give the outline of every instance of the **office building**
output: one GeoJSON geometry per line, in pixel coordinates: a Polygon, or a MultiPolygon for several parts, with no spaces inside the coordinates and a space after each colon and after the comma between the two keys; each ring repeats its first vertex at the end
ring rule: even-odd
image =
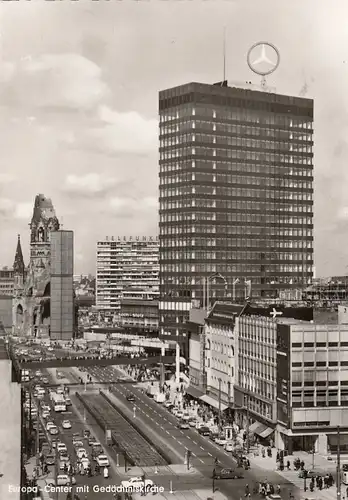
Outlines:
{"type": "Polygon", "coordinates": [[[181,340],[187,333],[185,325],[192,302],[203,304],[227,296],[241,300],[250,294],[254,298],[276,298],[282,289],[296,289],[311,282],[313,259],[313,100],[228,87],[226,81],[216,85],[191,83],[163,91],[159,93],[160,175],[160,333],[168,339],[181,340]],[[209,285],[203,288],[205,279],[209,285]]]}
{"type": "Polygon", "coordinates": [[[158,237],[129,237],[128,238],[114,237],[97,242],[96,275],[96,307],[106,316],[120,323],[121,299],[126,296],[128,290],[142,298],[145,293],[148,300],[158,300],[159,292],[159,246],[158,237]]]}
{"type": "Polygon", "coordinates": [[[278,440],[276,444],[279,449],[287,449],[291,452],[300,449],[308,451],[314,450],[323,455],[337,452],[337,427],[340,426],[341,432],[340,444],[341,452],[346,453],[348,449],[348,325],[319,325],[306,322],[293,322],[289,320],[281,319],[277,327],[277,430],[278,440]]]}
{"type": "Polygon", "coordinates": [[[0,269],[0,295],[4,295],[13,296],[14,292],[14,273],[13,269],[8,269],[7,267],[3,267],[5,268],[0,269]]]}
{"type": "Polygon", "coordinates": [[[140,335],[158,335],[159,316],[158,311],[158,300],[143,298],[140,296],[132,297],[131,295],[123,294],[120,303],[120,326],[124,328],[126,332],[133,333],[140,335]]]}
{"type": "Polygon", "coordinates": [[[21,396],[21,385],[12,379],[12,362],[9,358],[3,337],[0,341],[0,387],[2,403],[2,411],[0,413],[0,423],[1,471],[2,479],[0,485],[0,498],[4,499],[9,497],[14,500],[19,500],[21,497],[20,491],[9,493],[9,484],[18,487],[21,485],[21,469],[22,463],[21,456],[21,427],[22,419],[21,396]]]}
{"type": "Polygon", "coordinates": [[[61,340],[66,341],[70,340],[74,337],[75,315],[74,290],[73,283],[74,248],[73,231],[61,230],[51,233],[50,239],[51,251],[50,249],[51,261],[50,275],[51,279],[50,291],[51,295],[50,304],[50,313],[51,317],[50,332],[50,338],[53,340],[61,340]]]}

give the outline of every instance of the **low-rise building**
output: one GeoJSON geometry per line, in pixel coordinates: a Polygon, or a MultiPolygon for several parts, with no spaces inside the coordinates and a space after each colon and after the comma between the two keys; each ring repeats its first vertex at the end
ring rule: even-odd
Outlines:
{"type": "Polygon", "coordinates": [[[0,271],[0,295],[7,295],[12,297],[14,293],[14,273],[13,269],[10,269],[6,267],[3,267],[0,271]]]}
{"type": "Polygon", "coordinates": [[[120,326],[125,328],[125,331],[131,331],[140,335],[142,335],[158,333],[159,327],[159,314],[158,301],[149,299],[137,298],[122,298],[120,302],[120,326]]]}
{"type": "Polygon", "coordinates": [[[323,454],[337,451],[337,427],[340,426],[341,434],[340,443],[341,451],[347,452],[348,446],[348,325],[320,325],[303,322],[292,322],[288,320],[280,320],[277,329],[277,445],[279,449],[287,449],[292,452],[300,449],[308,451],[313,450],[323,454]]]}

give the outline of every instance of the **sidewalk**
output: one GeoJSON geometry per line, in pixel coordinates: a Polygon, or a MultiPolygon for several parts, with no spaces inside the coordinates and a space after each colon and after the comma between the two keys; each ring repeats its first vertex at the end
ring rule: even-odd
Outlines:
{"type": "MultiPolygon", "coordinates": [[[[42,499],[45,500],[51,500],[51,497],[49,493],[45,491],[45,487],[47,483],[47,479],[54,479],[54,469],[50,469],[47,475],[40,475],[37,479],[37,485],[40,491],[42,499]]],[[[36,457],[31,457],[25,465],[25,469],[27,474],[28,479],[32,479],[34,470],[35,470],[36,466],[36,457]]]]}
{"type": "MultiPolygon", "coordinates": [[[[195,490],[173,491],[171,494],[170,490],[165,492],[156,494],[156,499],[169,500],[207,500],[208,498],[214,500],[227,500],[227,497],[219,491],[217,491],[213,494],[211,490],[199,490],[195,490]]],[[[144,500],[144,496],[141,496],[141,494],[134,494],[133,492],[132,496],[134,500],[144,500]]]]}

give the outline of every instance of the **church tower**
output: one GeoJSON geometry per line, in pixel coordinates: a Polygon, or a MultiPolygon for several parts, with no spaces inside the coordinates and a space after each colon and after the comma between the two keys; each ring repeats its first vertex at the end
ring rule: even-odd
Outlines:
{"type": "Polygon", "coordinates": [[[30,225],[31,232],[30,251],[30,271],[35,274],[42,274],[45,270],[49,270],[50,264],[50,232],[59,230],[59,223],[51,199],[47,198],[42,194],[36,195],[32,219],[30,225]]]}
{"type": "Polygon", "coordinates": [[[15,295],[21,290],[23,290],[25,277],[25,268],[22,250],[21,246],[20,235],[18,235],[18,239],[13,267],[14,275],[14,283],[15,295]]]}

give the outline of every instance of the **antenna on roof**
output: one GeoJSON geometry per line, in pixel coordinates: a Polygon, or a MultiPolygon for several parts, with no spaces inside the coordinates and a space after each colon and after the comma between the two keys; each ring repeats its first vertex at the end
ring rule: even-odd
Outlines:
{"type": "Polygon", "coordinates": [[[226,27],[224,27],[223,32],[223,74],[222,87],[226,79],[226,27]]]}

